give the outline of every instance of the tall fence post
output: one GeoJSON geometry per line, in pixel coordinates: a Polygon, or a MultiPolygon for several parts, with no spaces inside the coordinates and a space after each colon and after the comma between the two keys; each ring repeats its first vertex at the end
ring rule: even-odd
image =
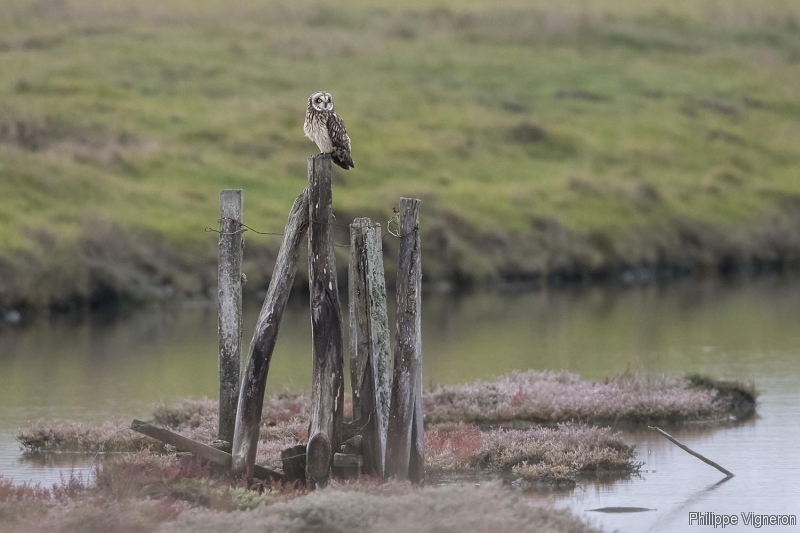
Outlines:
{"type": "Polygon", "coordinates": [[[381,225],[372,225],[370,218],[357,218],[350,227],[350,238],[351,254],[349,268],[350,352],[351,385],[353,392],[353,416],[357,426],[361,428],[364,472],[369,474],[383,476],[385,471],[386,439],[388,425],[391,388],[391,361],[385,283],[383,263],[381,225]]]}
{"type": "Polygon", "coordinates": [[[220,226],[218,276],[218,309],[219,365],[219,410],[218,439],[231,443],[233,438],[239,392],[239,383],[242,337],[242,262],[244,242],[242,227],[243,219],[243,191],[239,189],[223,189],[220,193],[220,226]]]}
{"type": "Polygon", "coordinates": [[[309,211],[308,194],[306,190],[295,201],[290,213],[279,252],[267,292],[249,348],[247,363],[238,400],[238,406],[232,452],[232,470],[234,474],[239,475],[246,473],[248,478],[253,477],[259,432],[259,428],[269,367],[279,331],[280,322],[288,300],[295,275],[300,243],[307,232],[309,211]]]}
{"type": "Polygon", "coordinates": [[[312,386],[312,398],[306,470],[309,486],[323,485],[327,483],[333,452],[338,450],[341,443],[344,393],[342,321],[338,292],[334,250],[330,226],[332,218],[331,167],[331,154],[319,154],[308,158],[309,203],[309,275],[312,339],[313,377],[312,386]]]}
{"type": "Polygon", "coordinates": [[[397,278],[397,327],[394,357],[394,368],[387,448],[387,476],[419,482],[424,479],[424,436],[422,402],[421,300],[421,254],[419,224],[419,210],[420,200],[401,198],[398,219],[400,242],[397,278]]]}
{"type": "Polygon", "coordinates": [[[368,224],[369,219],[361,218],[356,218],[350,226],[350,257],[348,275],[349,325],[350,372],[352,393],[353,419],[360,420],[360,402],[361,386],[368,359],[370,344],[369,326],[367,321],[366,274],[366,257],[363,228],[368,224]]]}

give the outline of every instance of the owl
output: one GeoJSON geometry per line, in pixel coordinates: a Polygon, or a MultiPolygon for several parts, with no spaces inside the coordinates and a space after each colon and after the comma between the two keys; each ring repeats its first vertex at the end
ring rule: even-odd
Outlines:
{"type": "Polygon", "coordinates": [[[334,111],[332,96],[327,92],[314,92],[309,98],[303,128],[305,135],[317,145],[321,152],[331,154],[333,162],[344,169],[354,168],[354,163],[351,156],[351,142],[342,119],[334,111]]]}

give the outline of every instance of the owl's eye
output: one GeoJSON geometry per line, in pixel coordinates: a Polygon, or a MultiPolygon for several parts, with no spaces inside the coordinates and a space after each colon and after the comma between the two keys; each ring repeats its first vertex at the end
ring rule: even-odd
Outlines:
{"type": "Polygon", "coordinates": [[[322,99],[321,98],[317,98],[316,103],[322,103],[322,99]]]}

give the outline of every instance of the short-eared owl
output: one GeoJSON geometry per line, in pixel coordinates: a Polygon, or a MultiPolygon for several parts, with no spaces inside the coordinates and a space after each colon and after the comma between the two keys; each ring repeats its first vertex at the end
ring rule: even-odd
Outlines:
{"type": "Polygon", "coordinates": [[[333,162],[344,169],[355,168],[351,155],[351,142],[342,119],[334,111],[332,96],[327,92],[314,92],[309,98],[303,127],[305,135],[317,145],[321,152],[331,154],[333,162]]]}

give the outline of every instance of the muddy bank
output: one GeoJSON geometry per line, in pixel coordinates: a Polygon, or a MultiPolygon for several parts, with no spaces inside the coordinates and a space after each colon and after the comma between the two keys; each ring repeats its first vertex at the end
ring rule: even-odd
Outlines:
{"type": "MultiPolygon", "coordinates": [[[[674,221],[657,230],[618,235],[600,233],[578,234],[552,219],[534,219],[528,232],[483,231],[446,212],[433,211],[426,213],[423,240],[423,278],[427,284],[455,288],[511,284],[556,285],[567,283],[589,283],[640,284],[669,281],[692,275],[751,275],[800,270],[800,209],[788,202],[781,210],[745,228],[727,229],[690,221],[674,221]]],[[[188,249],[157,232],[130,228],[106,221],[91,221],[77,238],[59,239],[44,231],[27,233],[32,245],[24,251],[7,250],[0,254],[0,321],[12,322],[44,311],[73,312],[83,309],[195,298],[213,299],[216,292],[216,240],[212,232],[204,245],[188,249]]],[[[246,236],[245,271],[248,281],[244,288],[246,297],[257,299],[267,288],[277,254],[278,241],[251,233],[246,236]]],[[[388,285],[392,284],[397,252],[395,240],[386,237],[384,247],[388,285]]],[[[347,280],[347,249],[337,247],[339,280],[347,280]]],[[[307,269],[300,267],[295,282],[297,291],[307,290],[307,269]]],[[[334,241],[348,243],[347,229],[335,226],[334,241]]],[[[338,214],[342,220],[348,220],[348,213],[338,214]]]]}

